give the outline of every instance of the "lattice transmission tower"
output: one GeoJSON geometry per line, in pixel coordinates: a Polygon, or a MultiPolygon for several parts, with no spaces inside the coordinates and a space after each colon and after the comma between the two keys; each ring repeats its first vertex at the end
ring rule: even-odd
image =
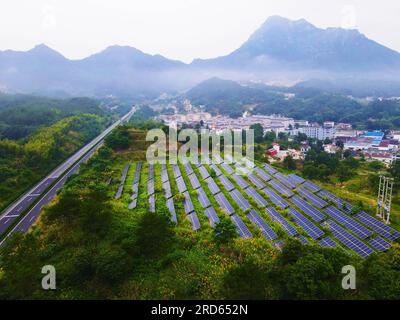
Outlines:
{"type": "Polygon", "coordinates": [[[386,177],[381,175],[380,177],[378,193],[377,204],[377,216],[379,216],[386,224],[390,224],[390,215],[392,198],[393,186],[394,181],[393,178],[386,177]]]}

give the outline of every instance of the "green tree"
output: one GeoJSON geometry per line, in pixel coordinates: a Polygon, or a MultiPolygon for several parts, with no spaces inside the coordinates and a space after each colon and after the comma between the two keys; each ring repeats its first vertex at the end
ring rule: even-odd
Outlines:
{"type": "Polygon", "coordinates": [[[255,142],[260,143],[263,141],[264,135],[264,130],[262,125],[258,123],[254,124],[252,124],[249,128],[254,130],[254,136],[255,142]]]}
{"type": "Polygon", "coordinates": [[[293,157],[289,155],[289,156],[286,157],[283,161],[283,163],[284,167],[290,170],[295,170],[296,168],[296,163],[293,158],[293,157]]]}
{"type": "Polygon", "coordinates": [[[213,233],[213,237],[216,243],[220,245],[226,244],[230,242],[235,238],[238,236],[236,228],[230,219],[229,219],[224,216],[223,215],[220,219],[219,223],[215,226],[213,233]]]}

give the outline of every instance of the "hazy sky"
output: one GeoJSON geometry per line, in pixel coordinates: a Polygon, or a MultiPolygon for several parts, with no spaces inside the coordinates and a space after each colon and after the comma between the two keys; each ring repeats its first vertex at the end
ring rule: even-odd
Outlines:
{"type": "Polygon", "coordinates": [[[27,50],[43,42],[71,59],[79,59],[102,50],[108,46],[115,44],[132,46],[151,54],[159,53],[169,58],[177,59],[189,62],[194,58],[208,58],[226,54],[237,48],[271,15],[279,15],[292,19],[304,18],[319,27],[356,27],[370,38],[400,52],[400,0],[216,0],[0,0],[0,49],[27,50]]]}

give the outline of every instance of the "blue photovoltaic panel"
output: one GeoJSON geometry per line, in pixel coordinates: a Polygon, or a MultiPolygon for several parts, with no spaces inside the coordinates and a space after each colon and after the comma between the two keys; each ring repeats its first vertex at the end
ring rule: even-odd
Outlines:
{"type": "Polygon", "coordinates": [[[319,241],[320,246],[323,247],[336,247],[337,245],[337,243],[328,236],[324,238],[319,241]]]}
{"type": "Polygon", "coordinates": [[[307,181],[302,185],[310,191],[314,193],[319,191],[321,190],[321,186],[320,188],[319,186],[315,184],[310,181],[307,181]]]}
{"type": "Polygon", "coordinates": [[[219,205],[228,215],[232,215],[234,213],[234,209],[233,208],[226,198],[222,193],[218,193],[220,194],[215,195],[215,198],[219,205]]]}
{"type": "Polygon", "coordinates": [[[116,194],[115,199],[120,199],[122,195],[124,186],[126,179],[130,166],[128,163],[124,168],[123,171],[120,181],[120,184],[116,194]]]}
{"type": "Polygon", "coordinates": [[[200,223],[198,218],[195,212],[192,213],[187,216],[187,217],[191,223],[192,225],[192,229],[195,231],[201,228],[200,223]]]}
{"type": "Polygon", "coordinates": [[[136,208],[137,204],[137,198],[136,198],[132,199],[132,200],[128,207],[129,209],[133,209],[136,208]]]}
{"type": "Polygon", "coordinates": [[[182,175],[180,169],[178,165],[174,164],[173,166],[172,164],[173,169],[173,173],[176,179],[180,177],[182,175]]]}
{"type": "Polygon", "coordinates": [[[204,212],[207,216],[210,222],[210,225],[213,227],[215,227],[217,223],[218,224],[220,220],[217,215],[213,207],[208,207],[204,212]]]}
{"type": "Polygon", "coordinates": [[[214,195],[220,192],[220,189],[212,177],[209,177],[206,181],[210,190],[213,195],[214,195]]]}
{"type": "Polygon", "coordinates": [[[289,213],[294,219],[297,225],[298,225],[312,238],[316,240],[324,235],[324,233],[321,229],[316,226],[309,220],[300,213],[295,209],[291,207],[289,209],[289,213]]]}
{"type": "Polygon", "coordinates": [[[167,170],[162,170],[161,173],[161,179],[163,183],[169,180],[168,174],[167,170]]]}
{"type": "Polygon", "coordinates": [[[322,190],[318,192],[319,196],[330,199],[330,200],[334,202],[338,208],[347,212],[351,212],[352,208],[353,208],[351,204],[343,200],[329,192],[325,190],[322,190]]]}
{"type": "Polygon", "coordinates": [[[293,180],[293,182],[297,184],[301,184],[305,182],[306,180],[303,178],[295,174],[289,174],[288,177],[289,178],[292,180],[293,180]]]}
{"type": "Polygon", "coordinates": [[[372,239],[368,242],[370,246],[371,246],[379,251],[383,252],[388,250],[390,247],[391,246],[389,242],[385,241],[385,240],[378,236],[378,237],[372,239]]]}
{"type": "Polygon", "coordinates": [[[325,209],[325,211],[330,217],[349,229],[362,239],[365,239],[373,235],[372,231],[369,230],[363,226],[347,215],[340,211],[336,208],[332,206],[329,207],[325,209]]]}
{"type": "Polygon", "coordinates": [[[201,187],[199,180],[198,180],[196,175],[194,173],[188,176],[188,177],[193,188],[193,189],[197,189],[201,187]]]}
{"type": "Polygon", "coordinates": [[[273,175],[278,172],[277,170],[270,165],[268,164],[264,164],[264,169],[269,173],[273,175]]]}
{"type": "Polygon", "coordinates": [[[154,166],[153,164],[149,164],[148,169],[148,180],[153,179],[154,179],[154,166]]]}
{"type": "Polygon", "coordinates": [[[301,242],[303,245],[308,245],[309,243],[302,235],[298,235],[297,237],[301,242]]]}
{"type": "Polygon", "coordinates": [[[253,174],[250,174],[247,176],[250,181],[259,189],[261,190],[262,189],[266,187],[266,184],[258,178],[253,174]]]}
{"type": "Polygon", "coordinates": [[[186,163],[185,165],[184,163],[184,168],[187,174],[190,175],[194,173],[193,169],[190,163],[186,163]]]}
{"type": "Polygon", "coordinates": [[[201,163],[209,165],[213,163],[212,162],[209,156],[205,156],[200,158],[201,162],[201,163]]]}
{"type": "Polygon", "coordinates": [[[287,201],[277,194],[272,190],[269,188],[267,187],[262,190],[262,191],[267,194],[267,195],[272,202],[276,205],[284,209],[288,207],[289,205],[287,201]]]}
{"type": "Polygon", "coordinates": [[[142,166],[142,163],[140,162],[138,163],[137,164],[135,170],[134,181],[133,179],[133,184],[135,184],[139,183],[140,179],[141,170],[142,166]]]}
{"type": "Polygon", "coordinates": [[[298,193],[308,201],[314,205],[318,208],[323,208],[328,205],[327,202],[326,202],[303,187],[299,187],[297,190],[298,193]]]}
{"type": "Polygon", "coordinates": [[[153,180],[148,180],[148,184],[147,189],[148,195],[150,195],[154,194],[154,180],[152,179],[153,180]]]}
{"type": "Polygon", "coordinates": [[[181,176],[177,178],[176,181],[179,192],[182,193],[186,191],[187,189],[187,188],[182,176],[181,176]]]}
{"type": "Polygon", "coordinates": [[[235,166],[236,172],[240,174],[241,175],[246,175],[246,176],[251,172],[248,169],[241,165],[237,163],[235,166]]]}
{"type": "Polygon", "coordinates": [[[197,190],[198,194],[198,199],[201,205],[204,209],[209,207],[211,204],[206,194],[202,188],[200,188],[197,190]]]}
{"type": "Polygon", "coordinates": [[[149,211],[153,213],[155,212],[155,198],[153,193],[152,195],[150,195],[148,199],[149,203],[149,211]]]}
{"type": "Polygon", "coordinates": [[[186,191],[184,194],[185,198],[183,202],[184,208],[185,213],[188,214],[192,213],[194,211],[194,207],[192,201],[188,192],[186,191]]]}
{"type": "Polygon", "coordinates": [[[255,168],[255,163],[250,160],[246,158],[243,159],[245,160],[243,160],[246,166],[250,168],[255,168]]]}
{"type": "Polygon", "coordinates": [[[244,191],[248,196],[256,201],[258,205],[264,207],[268,206],[268,202],[254,189],[251,187],[249,187],[244,190],[244,191]]]}
{"type": "Polygon", "coordinates": [[[276,190],[281,194],[287,196],[285,197],[290,197],[294,195],[294,194],[291,190],[286,187],[281,183],[273,179],[271,179],[268,183],[276,190]]]}
{"type": "Polygon", "coordinates": [[[264,171],[258,167],[257,166],[254,170],[255,173],[262,179],[266,182],[267,182],[272,179],[272,177],[264,171]]]}
{"type": "Polygon", "coordinates": [[[252,222],[255,225],[261,230],[264,236],[267,240],[273,240],[277,239],[277,235],[276,234],[271,228],[259,215],[254,209],[247,214],[247,216],[252,222]]]}
{"type": "Polygon", "coordinates": [[[218,177],[220,181],[224,187],[227,191],[231,191],[235,188],[233,184],[231,182],[226,176],[222,175],[219,177],[218,177]]]}
{"type": "Polygon", "coordinates": [[[279,172],[275,174],[275,178],[291,189],[297,188],[295,187],[298,185],[291,180],[279,172]]]}
{"type": "Polygon", "coordinates": [[[266,211],[271,218],[273,220],[281,225],[290,236],[294,236],[298,234],[297,230],[278,212],[272,207],[268,207],[267,209],[266,207],[266,211]]]}
{"type": "Polygon", "coordinates": [[[373,253],[374,253],[374,250],[373,250],[362,242],[362,241],[352,235],[343,228],[333,221],[329,219],[326,223],[330,228],[334,236],[343,244],[357,253],[361,256],[363,257],[367,257],[373,253]]]}
{"type": "Polygon", "coordinates": [[[380,221],[376,219],[364,212],[360,212],[354,217],[364,224],[376,232],[380,235],[390,240],[397,240],[400,236],[400,232],[392,228],[380,221]]]}
{"type": "Polygon", "coordinates": [[[249,185],[241,176],[236,174],[232,174],[231,176],[239,186],[240,188],[244,189],[248,187],[249,185]]]}
{"type": "Polygon", "coordinates": [[[230,194],[234,200],[237,204],[243,211],[251,208],[250,204],[248,202],[239,191],[235,189],[236,190],[231,191],[230,194]]]}
{"type": "Polygon", "coordinates": [[[210,178],[210,176],[207,170],[204,166],[199,166],[201,167],[198,167],[200,173],[203,179],[207,179],[209,176],[210,178]]]}
{"type": "Polygon", "coordinates": [[[216,155],[212,158],[214,159],[213,163],[214,162],[217,164],[219,164],[223,162],[223,159],[219,156],[221,155],[216,155]]]}
{"type": "Polygon", "coordinates": [[[235,172],[231,166],[225,163],[222,163],[221,166],[226,172],[226,173],[230,175],[234,173],[235,172]]]}
{"type": "Polygon", "coordinates": [[[214,171],[217,177],[221,176],[222,174],[221,170],[214,164],[212,164],[211,166],[210,164],[210,169],[214,171]]]}
{"type": "Polygon", "coordinates": [[[162,186],[165,192],[165,196],[167,200],[168,199],[172,197],[173,196],[172,193],[169,181],[168,180],[162,184],[162,186]]]}
{"type": "Polygon", "coordinates": [[[300,209],[305,213],[312,218],[317,222],[319,222],[323,221],[326,217],[326,215],[315,208],[298,196],[295,196],[291,198],[292,203],[293,203],[300,209]]]}
{"type": "Polygon", "coordinates": [[[172,198],[171,198],[166,201],[166,205],[170,212],[171,216],[171,220],[175,223],[177,223],[177,218],[175,210],[174,203],[172,198]]]}
{"type": "Polygon", "coordinates": [[[237,214],[233,215],[232,214],[231,218],[236,227],[240,237],[245,238],[251,238],[252,236],[252,235],[248,228],[237,214]]]}

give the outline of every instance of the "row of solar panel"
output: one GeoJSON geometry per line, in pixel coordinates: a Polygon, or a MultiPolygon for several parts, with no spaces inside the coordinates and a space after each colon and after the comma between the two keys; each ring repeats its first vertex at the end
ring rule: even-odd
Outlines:
{"type": "Polygon", "coordinates": [[[122,195],[124,186],[126,179],[130,166],[128,163],[124,168],[123,171],[120,181],[120,183],[117,192],[115,196],[115,199],[120,199],[122,195]]]}

